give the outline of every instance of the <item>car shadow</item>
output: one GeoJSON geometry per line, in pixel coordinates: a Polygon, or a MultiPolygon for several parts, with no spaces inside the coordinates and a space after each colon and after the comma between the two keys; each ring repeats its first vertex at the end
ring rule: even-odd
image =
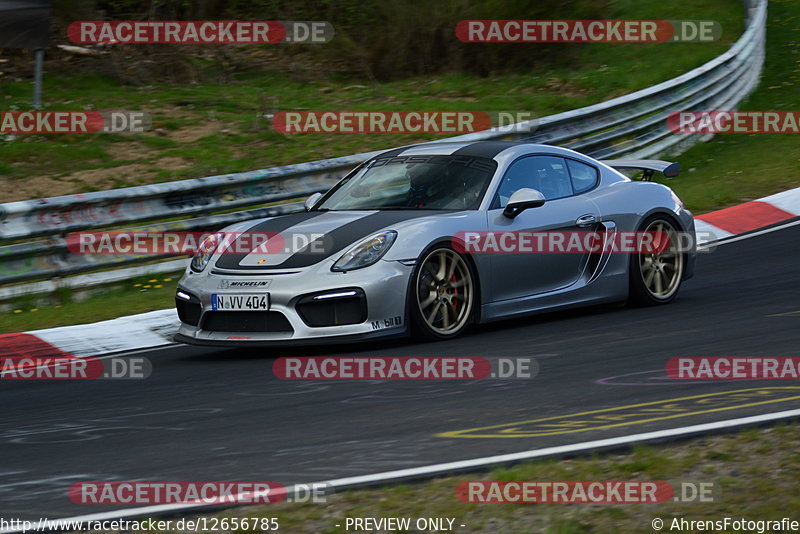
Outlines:
{"type": "Polygon", "coordinates": [[[461,336],[452,340],[442,341],[421,340],[409,337],[391,338],[358,342],[317,344],[304,346],[276,346],[221,348],[216,350],[205,348],[195,351],[181,359],[188,361],[202,362],[264,360],[271,360],[282,357],[348,356],[357,355],[376,355],[390,351],[399,356],[407,352],[409,348],[418,348],[413,355],[424,356],[428,353],[450,352],[454,346],[468,346],[471,340],[476,340],[485,335],[494,335],[523,328],[541,327],[553,323],[557,323],[619,311],[620,306],[606,304],[565,310],[547,312],[485,324],[473,325],[461,336]]]}

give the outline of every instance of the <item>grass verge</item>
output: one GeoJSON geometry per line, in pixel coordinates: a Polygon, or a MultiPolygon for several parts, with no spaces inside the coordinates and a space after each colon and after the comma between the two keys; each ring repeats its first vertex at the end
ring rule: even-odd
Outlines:
{"type": "MultiPolygon", "coordinates": [[[[546,533],[553,534],[652,532],[651,521],[658,517],[666,523],[662,531],[669,532],[673,520],[717,520],[725,518],[757,520],[779,520],[784,517],[799,521],[800,497],[796,491],[800,473],[800,424],[793,422],[765,428],[751,428],[735,433],[706,436],[663,446],[637,446],[629,452],[561,460],[556,459],[528,462],[505,468],[494,469],[485,474],[440,478],[427,482],[349,491],[329,496],[324,504],[280,504],[268,506],[247,506],[214,514],[210,517],[278,517],[281,531],[303,534],[332,534],[346,531],[334,525],[343,524],[347,517],[434,517],[455,518],[456,531],[477,534],[500,532],[510,534],[546,533]],[[645,504],[467,504],[456,499],[455,490],[458,483],[467,480],[664,480],[676,485],[682,483],[714,483],[713,502],[645,504]]],[[[683,528],[687,533],[701,530],[683,528]]]]}
{"type": "Polygon", "coordinates": [[[0,333],[8,333],[95,322],[118,317],[173,307],[177,283],[182,273],[172,275],[158,275],[134,279],[121,286],[98,290],[84,296],[71,290],[61,290],[51,295],[38,297],[32,296],[16,299],[11,304],[11,310],[0,312],[0,333]]]}

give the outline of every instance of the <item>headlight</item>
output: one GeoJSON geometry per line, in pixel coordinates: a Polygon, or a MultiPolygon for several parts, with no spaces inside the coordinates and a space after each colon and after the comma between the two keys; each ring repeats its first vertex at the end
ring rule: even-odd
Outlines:
{"type": "Polygon", "coordinates": [[[209,262],[220,243],[220,234],[211,234],[204,239],[201,243],[191,262],[191,269],[196,272],[201,272],[209,262]]]}
{"type": "Polygon", "coordinates": [[[391,230],[375,234],[363,240],[349,249],[346,253],[339,258],[331,268],[332,271],[347,271],[366,267],[375,263],[386,253],[396,239],[397,235],[396,231],[391,230]]]}

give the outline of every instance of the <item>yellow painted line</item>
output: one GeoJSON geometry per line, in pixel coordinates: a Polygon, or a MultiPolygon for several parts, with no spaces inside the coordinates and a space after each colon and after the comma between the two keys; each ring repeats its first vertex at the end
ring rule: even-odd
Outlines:
{"type": "Polygon", "coordinates": [[[692,411],[691,405],[703,406],[721,401],[740,401],[791,392],[800,393],[800,387],[763,387],[683,397],[564,415],[440,433],[436,437],[453,438],[508,438],[531,437],[566,434],[634,425],[710,413],[719,412],[800,399],[800,395],[791,396],[692,411]],[[607,421],[619,421],[637,417],[645,418],[607,424],[602,424],[607,421]],[[640,408],[640,410],[626,414],[614,413],[640,408]],[[667,413],[661,416],[647,417],[660,413],[667,413]],[[519,428],[532,424],[535,428],[519,428]],[[693,401],[685,404],[681,401],[693,401]]]}

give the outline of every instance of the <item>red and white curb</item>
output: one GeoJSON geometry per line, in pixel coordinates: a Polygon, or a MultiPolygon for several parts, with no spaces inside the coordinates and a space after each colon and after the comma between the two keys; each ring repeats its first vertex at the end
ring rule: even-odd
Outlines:
{"type": "Polygon", "coordinates": [[[800,216],[800,187],[760,199],[720,210],[697,216],[695,221],[697,234],[702,235],[705,231],[715,235],[717,239],[723,239],[773,225],[800,216]]]}
{"type": "Polygon", "coordinates": [[[175,309],[165,309],[95,323],[0,335],[0,356],[42,358],[55,356],[96,357],[116,353],[157,347],[172,344],[172,336],[179,326],[179,320],[175,309]]]}
{"type": "MultiPolygon", "coordinates": [[[[179,322],[175,309],[166,309],[95,323],[0,335],[0,356],[46,356],[70,354],[79,357],[95,357],[108,354],[152,348],[172,344],[172,334],[178,330],[179,322]]],[[[701,215],[696,217],[696,229],[698,236],[698,244],[721,240],[777,224],[800,216],[800,187],[757,200],[701,215]]]]}

